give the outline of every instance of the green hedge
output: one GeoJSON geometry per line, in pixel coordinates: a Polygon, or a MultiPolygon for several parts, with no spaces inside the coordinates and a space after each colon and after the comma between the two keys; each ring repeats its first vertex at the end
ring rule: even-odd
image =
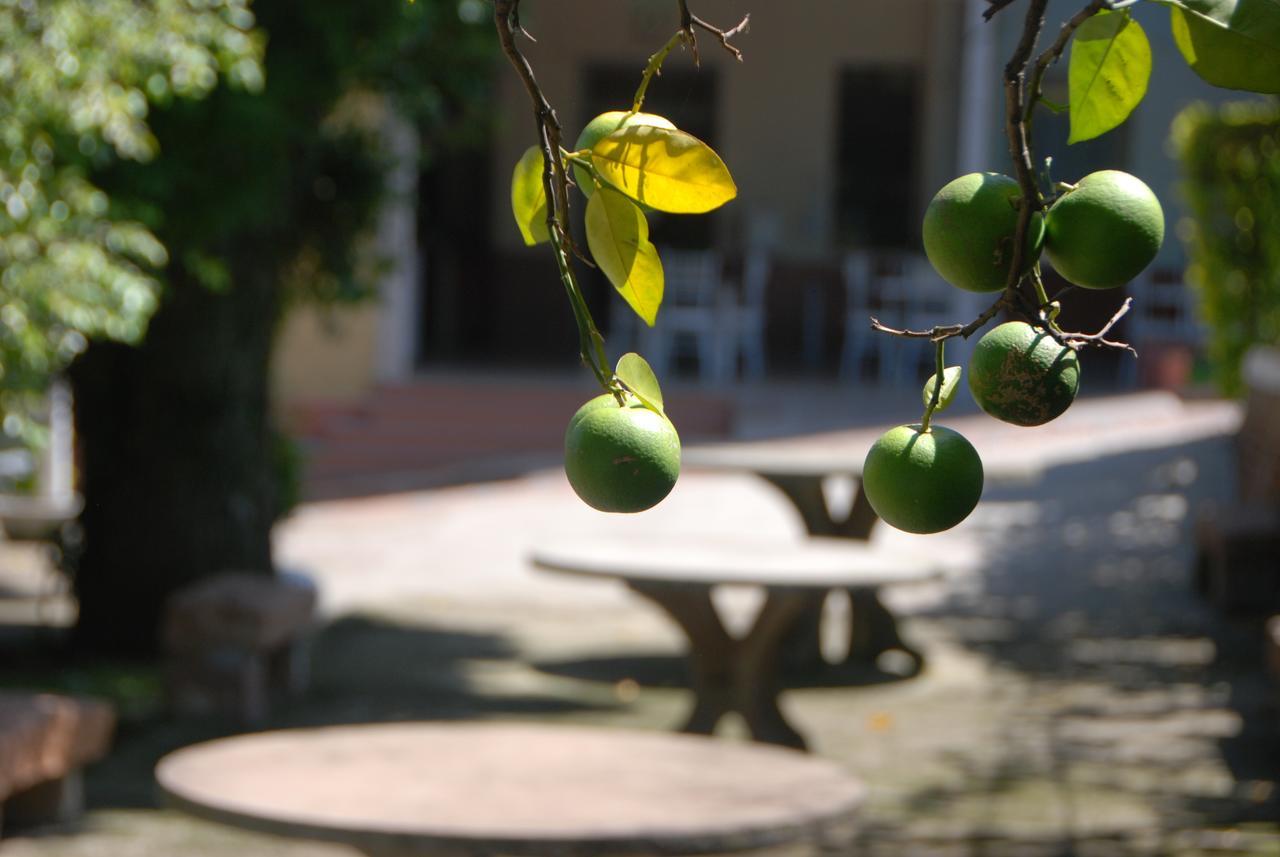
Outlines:
{"type": "Polygon", "coordinates": [[[1234,396],[1241,392],[1240,366],[1244,353],[1255,343],[1280,344],[1280,103],[1273,101],[1231,103],[1215,108],[1199,103],[1186,108],[1175,120],[1172,138],[1182,163],[1185,196],[1192,216],[1177,226],[1188,253],[1187,281],[1199,292],[1201,315],[1209,330],[1208,351],[1215,379],[1223,391],[1234,396]]]}

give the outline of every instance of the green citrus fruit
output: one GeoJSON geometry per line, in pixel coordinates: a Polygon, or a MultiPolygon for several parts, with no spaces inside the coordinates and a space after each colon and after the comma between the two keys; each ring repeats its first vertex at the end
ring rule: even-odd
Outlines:
{"type": "MultiPolygon", "coordinates": [[[[619,111],[609,111],[594,118],[584,127],[575,144],[575,151],[592,148],[599,140],[620,129],[636,125],[648,125],[675,130],[675,125],[664,117],[654,114],[619,111]]],[[[575,181],[586,196],[591,196],[596,186],[589,172],[576,164],[573,168],[575,181]]]]}
{"type": "Polygon", "coordinates": [[[920,425],[904,425],[891,429],[878,439],[867,454],[863,471],[863,489],[873,509],[888,524],[904,531],[920,534],[936,533],[951,528],[966,518],[976,506],[983,490],[983,466],[976,450],[963,436],[953,430],[934,425],[922,433],[920,425]]]}
{"type": "MultiPolygon", "coordinates": [[[[1003,289],[1007,282],[1018,218],[1017,204],[1022,195],[1020,185],[1010,177],[994,173],[971,173],[951,181],[937,193],[927,208],[923,223],[923,241],[927,257],[940,275],[951,284],[970,292],[994,292],[1003,289]]],[[[1039,256],[1044,234],[1043,216],[1038,212],[1032,215],[1025,242],[1024,265],[1028,269],[1039,256]]]]}
{"type": "Polygon", "coordinates": [[[1075,350],[1061,345],[1046,332],[1022,321],[1013,321],[997,326],[982,337],[975,348],[969,364],[968,383],[974,399],[985,412],[999,420],[1021,426],[1037,426],[1051,421],[1066,411],[1076,396],[1079,385],[1079,365],[1075,350]]]}
{"type": "Polygon", "coordinates": [[[1088,174],[1057,200],[1049,210],[1046,221],[1046,250],[1055,269],[1069,282],[1086,288],[1105,289],[1123,285],[1139,274],[1156,256],[1164,237],[1164,216],[1158,199],[1146,184],[1130,174],[1113,169],[1088,174]]]}
{"type": "Polygon", "coordinates": [[[678,435],[670,420],[628,396],[626,405],[621,407],[613,395],[605,394],[588,401],[571,418],[565,437],[565,472],[572,487],[582,500],[597,510],[608,512],[638,512],[653,507],[671,492],[679,474],[681,449],[678,435]]]}

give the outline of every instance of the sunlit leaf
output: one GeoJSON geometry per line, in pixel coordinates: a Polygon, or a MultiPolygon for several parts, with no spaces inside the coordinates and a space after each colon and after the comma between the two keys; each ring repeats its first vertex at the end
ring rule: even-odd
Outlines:
{"type": "Polygon", "coordinates": [[[635,203],[612,189],[606,187],[593,194],[588,203],[585,218],[588,245],[595,262],[625,300],[647,325],[653,326],[662,301],[664,286],[663,269],[656,249],[650,241],[647,220],[635,203]]]}
{"type": "Polygon", "coordinates": [[[648,362],[637,353],[629,352],[619,359],[615,373],[619,380],[647,406],[660,413],[664,413],[664,402],[658,381],[648,362]]]}
{"type": "Polygon", "coordinates": [[[512,211],[526,247],[550,240],[546,222],[547,210],[543,176],[544,164],[541,150],[535,145],[526,150],[516,165],[512,175],[511,196],[512,211]]]}
{"type": "MultiPolygon", "coordinates": [[[[962,373],[962,366],[951,366],[944,369],[942,387],[938,404],[934,412],[940,412],[946,409],[954,399],[962,373]]],[[[932,402],[937,377],[936,373],[925,383],[922,393],[924,403],[926,407],[932,402]]]]}
{"type": "Polygon", "coordinates": [[[1174,39],[1187,63],[1205,81],[1219,87],[1265,93],[1280,93],[1280,0],[1157,0],[1171,7],[1171,21],[1174,39]]]}
{"type": "Polygon", "coordinates": [[[704,213],[715,209],[737,196],[736,186],[726,166],[717,154],[703,142],[682,131],[650,125],[633,125],[614,132],[597,142],[591,150],[593,162],[603,178],[628,196],[656,210],[674,213],[704,213]]]}
{"type": "Polygon", "coordinates": [[[1069,144],[1094,138],[1122,124],[1146,94],[1151,71],[1151,50],[1146,36],[1140,25],[1127,14],[1103,11],[1086,20],[1073,36],[1069,65],[1069,144]]]}

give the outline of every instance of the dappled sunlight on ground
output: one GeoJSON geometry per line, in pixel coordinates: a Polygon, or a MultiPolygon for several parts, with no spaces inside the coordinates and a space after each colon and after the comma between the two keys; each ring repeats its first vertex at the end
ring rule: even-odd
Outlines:
{"type": "MultiPolygon", "coordinates": [[[[791,677],[781,706],[818,752],[847,766],[871,786],[857,853],[888,856],[1265,854],[1280,834],[1275,692],[1239,635],[1192,595],[1190,524],[1201,501],[1231,496],[1230,412],[1185,416],[1162,400],[1108,429],[1105,413],[1083,414],[1076,435],[1056,450],[1034,431],[1017,447],[1004,442],[1001,428],[974,431],[986,454],[1039,459],[1041,477],[990,485],[975,515],[948,534],[923,539],[881,528],[873,539],[882,549],[932,550],[947,560],[943,579],[886,593],[886,602],[906,617],[903,634],[926,653],[924,672],[908,680],[838,671],[791,677]]],[[[646,532],[798,537],[801,524],[783,496],[752,476],[688,472],[667,502],[643,517],[609,517],[584,509],[555,470],[505,481],[303,507],[278,530],[281,564],[313,573],[322,588],[327,625],[316,642],[314,688],[306,698],[277,710],[270,727],[411,719],[516,718],[666,729],[681,721],[689,701],[679,633],[655,610],[617,585],[561,577],[529,568],[527,550],[540,540],[576,533],[616,537],[621,550],[642,549],[646,532]]],[[[90,824],[69,838],[17,838],[4,847],[18,857],[276,854],[289,857],[340,857],[343,849],[262,839],[154,810],[150,766],[166,750],[234,729],[209,721],[173,721],[153,711],[126,721],[113,756],[90,773],[90,824]]],[[[728,590],[718,598],[732,626],[745,623],[760,601],[750,590],[728,590]]],[[[847,610],[832,602],[833,628],[847,621],[847,610]]],[[[826,649],[839,655],[841,633],[827,633],[826,649]]],[[[725,739],[742,738],[742,726],[731,723],[725,739]]]]}

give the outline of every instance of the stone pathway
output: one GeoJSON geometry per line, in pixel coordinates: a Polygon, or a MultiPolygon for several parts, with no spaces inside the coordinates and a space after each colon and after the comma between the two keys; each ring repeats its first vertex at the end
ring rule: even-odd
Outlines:
{"type": "MultiPolygon", "coordinates": [[[[858,773],[871,785],[858,854],[954,857],[1068,855],[1280,855],[1280,747],[1276,696],[1241,631],[1219,620],[1190,594],[1190,523],[1200,501],[1231,495],[1233,408],[1214,403],[1186,406],[1163,395],[1084,401],[1051,427],[1018,433],[979,416],[951,419],[987,457],[1022,456],[1048,467],[1039,483],[990,488],[972,518],[928,545],[969,559],[945,582],[892,594],[907,635],[922,644],[929,662],[923,675],[907,681],[860,685],[839,674],[800,684],[783,697],[788,714],[822,753],[858,773]]],[[[403,719],[498,718],[564,720],[663,730],[679,720],[686,704],[677,634],[657,613],[621,588],[534,572],[524,562],[528,544],[569,531],[601,533],[638,546],[652,530],[797,534],[800,526],[785,501],[751,477],[688,473],[669,500],[652,513],[632,518],[601,516],[580,506],[555,470],[510,481],[303,507],[277,534],[283,563],[308,570],[320,580],[330,625],[319,641],[315,691],[272,722],[279,726],[403,719]]],[[[226,731],[220,724],[169,721],[152,713],[123,731],[116,754],[90,776],[90,799],[99,808],[79,830],[5,841],[4,857],[123,857],[268,855],[350,857],[345,849],[249,836],[151,809],[150,766],[164,750],[226,731]]],[[[724,601],[732,621],[742,621],[753,607],[752,594],[728,592],[724,601]]],[[[876,536],[888,544],[913,537],[887,531],[876,536]]],[[[791,442],[833,443],[835,435],[791,442]]],[[[726,740],[742,736],[731,723],[726,740]]]]}

